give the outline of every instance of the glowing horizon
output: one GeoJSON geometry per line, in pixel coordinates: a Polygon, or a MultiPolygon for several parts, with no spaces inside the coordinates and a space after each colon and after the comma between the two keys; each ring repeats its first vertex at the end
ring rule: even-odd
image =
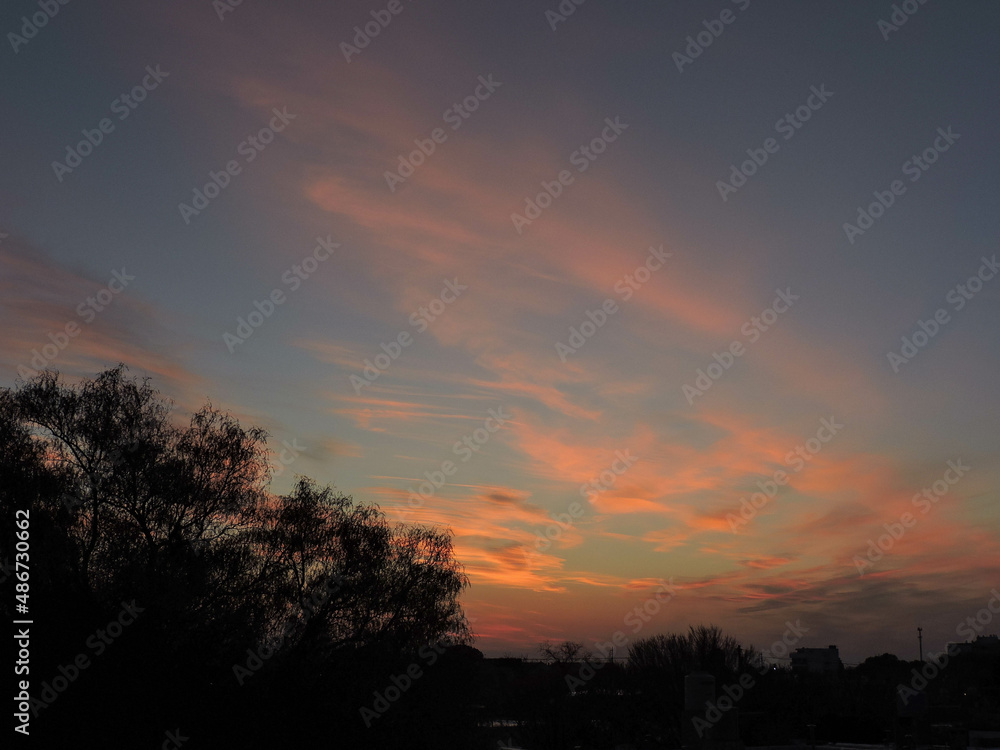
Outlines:
{"type": "MultiPolygon", "coordinates": [[[[462,599],[484,653],[530,653],[542,639],[606,643],[618,629],[633,638],[710,623],[763,648],[798,619],[810,629],[801,646],[839,645],[846,663],[886,651],[912,658],[918,624],[935,650],[989,600],[1000,571],[995,379],[998,348],[993,129],[996,75],[985,3],[975,13],[928,5],[895,32],[884,31],[889,4],[827,12],[793,3],[720,2],[710,8],[620,7],[594,0],[555,20],[556,4],[474,8],[457,3],[243,4],[229,8],[110,8],[104,15],[70,3],[9,54],[6,207],[0,219],[4,385],[45,366],[79,378],[123,361],[189,412],[207,400],[270,432],[280,494],[299,472],[382,508],[391,519],[447,526],[473,585],[462,599]],[[670,581],[677,593],[633,633],[631,615],[670,581]]],[[[6,23],[18,34],[20,9],[6,23]]]]}

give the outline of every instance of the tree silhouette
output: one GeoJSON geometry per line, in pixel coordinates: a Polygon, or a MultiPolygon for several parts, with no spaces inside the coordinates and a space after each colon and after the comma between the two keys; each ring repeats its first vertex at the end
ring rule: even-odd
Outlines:
{"type": "Polygon", "coordinates": [[[392,528],[375,507],[354,505],[351,499],[301,478],[289,496],[277,497],[262,510],[256,536],[266,554],[280,568],[288,599],[303,609],[334,576],[338,579],[336,593],[312,609],[301,638],[314,646],[320,642],[332,647],[378,647],[402,654],[440,638],[453,645],[467,642],[470,632],[457,598],[468,582],[454,558],[449,534],[428,528],[392,528]]]}
{"type": "MultiPolygon", "coordinates": [[[[32,666],[36,686],[83,652],[96,658],[37,720],[37,742],[65,747],[77,722],[102,725],[103,739],[124,746],[151,746],[167,725],[200,729],[202,739],[232,740],[240,722],[232,717],[208,717],[206,707],[229,707],[234,715],[271,707],[276,699],[299,694],[300,727],[279,731],[286,738],[297,731],[329,739],[315,720],[317,712],[340,718],[339,736],[355,730],[364,687],[388,680],[391,667],[410,658],[430,642],[442,648],[470,642],[471,634],[458,598],[469,582],[454,557],[449,531],[390,525],[381,511],[302,477],[288,496],[271,495],[266,433],[206,404],[183,425],[174,420],[172,405],[121,365],[72,386],[49,371],[0,393],[0,517],[4,523],[0,558],[13,560],[14,511],[31,511],[31,613],[39,624],[32,666]],[[141,613],[99,659],[86,647],[87,638],[134,600],[141,613]],[[234,675],[241,667],[256,680],[248,692],[234,675]]],[[[269,745],[259,725],[242,740],[248,747],[269,745]]],[[[376,733],[359,733],[356,746],[386,746],[376,733]]],[[[3,611],[10,616],[13,596],[3,596],[3,611]]]]}
{"type": "Polygon", "coordinates": [[[725,634],[718,626],[691,626],[687,634],[673,634],[657,635],[637,640],[629,647],[628,662],[630,669],[636,672],[651,671],[670,676],[675,681],[694,671],[711,672],[717,679],[732,679],[747,671],[759,671],[763,663],[761,653],[753,646],[743,647],[735,637],[725,634]]]}
{"type": "Polygon", "coordinates": [[[569,663],[590,660],[593,656],[592,652],[581,643],[572,641],[564,641],[555,645],[549,641],[544,641],[538,646],[544,660],[551,663],[569,663]]]}
{"type": "Polygon", "coordinates": [[[629,648],[627,668],[641,706],[640,713],[651,715],[660,714],[665,729],[679,741],[682,730],[684,695],[684,677],[692,672],[703,671],[715,675],[717,690],[724,684],[737,682],[742,673],[757,674],[763,663],[762,655],[753,646],[743,647],[735,637],[725,634],[718,626],[691,626],[687,634],[661,634],[637,640],[629,648]]]}

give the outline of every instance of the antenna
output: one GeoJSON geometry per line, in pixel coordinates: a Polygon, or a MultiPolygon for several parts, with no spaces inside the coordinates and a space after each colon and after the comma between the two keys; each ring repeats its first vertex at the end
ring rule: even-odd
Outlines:
{"type": "Polygon", "coordinates": [[[919,648],[920,660],[923,664],[922,639],[922,627],[917,627],[918,634],[919,648]]]}

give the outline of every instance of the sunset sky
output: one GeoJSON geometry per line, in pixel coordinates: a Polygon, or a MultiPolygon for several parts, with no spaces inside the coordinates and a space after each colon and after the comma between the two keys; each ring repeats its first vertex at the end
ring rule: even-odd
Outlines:
{"type": "Polygon", "coordinates": [[[796,620],[809,629],[798,646],[838,645],[847,663],[886,651],[916,659],[916,626],[924,627],[924,649],[940,650],[1000,586],[998,303],[999,5],[985,1],[925,3],[891,29],[892,3],[565,1],[500,3],[414,2],[68,3],[36,30],[37,2],[17,0],[4,9],[0,332],[2,386],[44,365],[78,378],[123,361],[189,412],[208,400],[269,431],[280,493],[301,473],[384,509],[393,519],[448,526],[472,584],[462,599],[485,654],[530,654],[541,640],[607,641],[620,629],[631,639],[709,622],[765,649],[796,620]],[[677,593],[636,629],[625,619],[672,578],[677,593]],[[876,562],[871,554],[886,524],[900,535],[876,562]],[[440,485],[407,511],[411,491],[447,472],[440,485]],[[747,504],[780,471],[786,484],[747,504]]]}

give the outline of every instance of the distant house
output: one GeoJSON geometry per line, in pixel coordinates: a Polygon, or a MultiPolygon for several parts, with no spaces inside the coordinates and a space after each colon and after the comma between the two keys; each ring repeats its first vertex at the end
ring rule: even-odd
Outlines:
{"type": "Polygon", "coordinates": [[[977,654],[981,655],[996,654],[1000,654],[1000,638],[996,635],[988,635],[984,636],[978,636],[975,640],[962,643],[949,643],[947,648],[950,653],[957,654],[977,654]]]}
{"type": "Polygon", "coordinates": [[[840,672],[843,666],[837,645],[831,645],[827,648],[798,648],[791,655],[791,665],[794,672],[813,674],[835,674],[840,672]]]}

